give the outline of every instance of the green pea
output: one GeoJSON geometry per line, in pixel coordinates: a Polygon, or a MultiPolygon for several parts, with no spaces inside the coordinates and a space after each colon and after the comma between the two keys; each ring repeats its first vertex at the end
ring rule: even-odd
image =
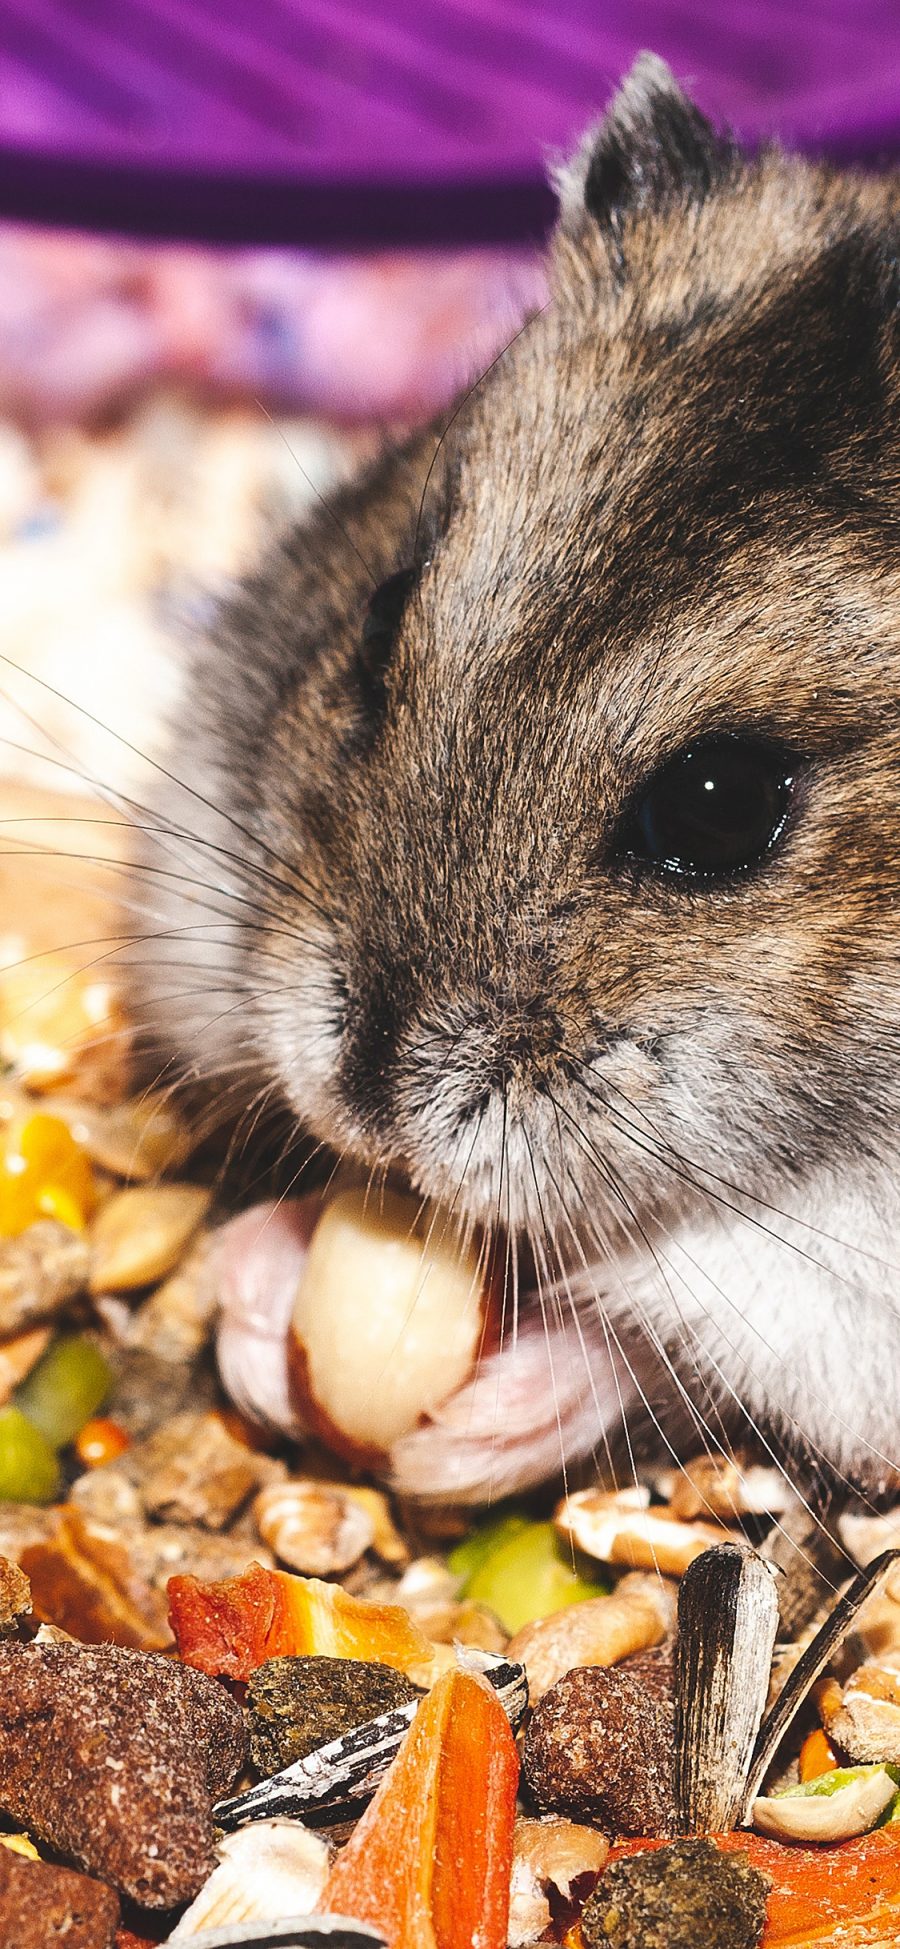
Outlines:
{"type": "Polygon", "coordinates": [[[463,1579],[463,1595],[469,1595],[468,1586],[472,1577],[489,1558],[510,1539],[530,1527],[528,1518],[521,1514],[508,1513],[493,1517],[475,1527],[449,1554],[448,1565],[453,1573],[463,1579]]]}
{"type": "Polygon", "coordinates": [[[608,1586],[581,1576],[574,1567],[551,1522],[533,1523],[520,1518],[509,1518],[497,1525],[490,1548],[478,1557],[474,1568],[466,1578],[464,1595],[491,1608],[511,1633],[526,1624],[575,1603],[604,1594],[608,1586]]]}
{"type": "Polygon", "coordinates": [[[46,1503],[52,1501],[57,1490],[59,1472],[55,1453],[43,1434],[16,1406],[0,1408],[0,1501],[46,1503]]]}
{"type": "Polygon", "coordinates": [[[56,1449],[72,1442],[84,1424],[104,1405],[113,1385],[112,1370],[93,1341],[82,1335],[67,1335],[54,1341],[17,1391],[15,1403],[56,1449]]]}

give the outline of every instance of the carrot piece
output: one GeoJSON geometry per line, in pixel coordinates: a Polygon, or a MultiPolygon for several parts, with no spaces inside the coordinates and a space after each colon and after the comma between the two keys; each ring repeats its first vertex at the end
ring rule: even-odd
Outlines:
{"type": "Polygon", "coordinates": [[[499,1701],[484,1681],[459,1671],[449,1671],[440,1679],[422,1705],[377,1793],[335,1863],[319,1905],[327,1912],[346,1915],[379,1930],[391,1949],[506,1949],[514,1819],[519,1766],[514,1737],[499,1701]]]}
{"type": "Polygon", "coordinates": [[[262,1662],[279,1655],[316,1654],[380,1661],[426,1683],[431,1679],[434,1649],[400,1606],[381,1605],[349,1595],[339,1587],[253,1564],[239,1577],[207,1583],[191,1576],[176,1576],[167,1581],[170,1620],[182,1661],[207,1673],[245,1680],[262,1662]]]}
{"type": "MultiPolygon", "coordinates": [[[[900,1943],[900,1831],[890,1826],[836,1846],[803,1847],[777,1842],[745,1830],[712,1837],[725,1851],[746,1850],[752,1864],[771,1879],[762,1949],[886,1949],[887,1943],[900,1943]]],[[[666,1843],[642,1840],[617,1844],[610,1860],[666,1843]]]]}
{"type": "Polygon", "coordinates": [[[807,1736],[801,1747],[799,1757],[799,1776],[801,1783],[805,1783],[822,1775],[838,1766],[838,1759],[823,1730],[818,1728],[807,1736]]]}

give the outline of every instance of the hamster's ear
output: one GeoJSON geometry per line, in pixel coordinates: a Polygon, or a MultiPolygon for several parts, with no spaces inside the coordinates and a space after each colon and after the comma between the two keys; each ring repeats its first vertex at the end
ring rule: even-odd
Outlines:
{"type": "Polygon", "coordinates": [[[601,122],[589,131],[572,160],[555,174],[560,201],[560,230],[574,238],[592,224],[615,236],[624,217],[641,209],[660,210],[675,202],[699,202],[736,172],[741,154],[730,136],[718,133],[680,89],[668,67],[656,56],[646,53],[638,57],[601,122]]]}

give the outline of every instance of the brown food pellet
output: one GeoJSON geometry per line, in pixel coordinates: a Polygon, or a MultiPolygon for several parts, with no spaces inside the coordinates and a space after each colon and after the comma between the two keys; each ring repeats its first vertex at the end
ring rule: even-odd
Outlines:
{"type": "Polygon", "coordinates": [[[638,1681],[647,1691],[664,1700],[672,1700],[674,1696],[675,1680],[674,1639],[668,1639],[659,1645],[633,1654],[620,1662],[617,1669],[638,1681]]]}
{"type": "Polygon", "coordinates": [[[193,1898],[215,1865],[212,1802],[231,1788],[244,1760],[245,1742],[241,1710],[225,1689],[196,1671],[158,1656],[111,1646],[0,1643],[0,1806],[33,1834],[147,1908],[168,1908],[193,1898]]]}
{"type": "Polygon", "coordinates": [[[420,1689],[399,1672],[378,1662],[317,1656],[284,1656],[268,1660],[251,1674],[246,1692],[251,1756],[258,1771],[268,1776],[369,1720],[421,1696],[420,1689]]]}
{"type": "Polygon", "coordinates": [[[45,1949],[58,1942],[66,1949],[113,1949],[119,1917],[119,1900],[110,1888],[83,1875],[55,1865],[25,1858],[4,1847],[0,1847],[0,1940],[6,1949],[45,1949]]]}
{"type": "Polygon", "coordinates": [[[598,1824],[606,1831],[623,1835],[668,1835],[673,1829],[674,1712],[671,1703],[634,1677],[617,1668],[585,1667],[571,1669],[541,1698],[531,1718],[524,1742],[523,1773],[532,1797],[539,1809],[598,1824]]]}
{"type": "Polygon", "coordinates": [[[579,1925],[587,1949],[710,1949],[756,1949],[765,1928],[768,1881],[750,1862],[746,1852],[724,1854],[710,1838],[681,1840],[659,1850],[642,1852],[614,1863],[604,1874],[582,1912],[579,1925]]]}

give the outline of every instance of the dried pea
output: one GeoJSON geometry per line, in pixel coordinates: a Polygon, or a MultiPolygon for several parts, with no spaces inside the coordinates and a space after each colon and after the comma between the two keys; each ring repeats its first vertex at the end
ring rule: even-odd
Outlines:
{"type": "Polygon", "coordinates": [[[600,1581],[587,1580],[575,1569],[551,1522],[537,1523],[509,1516],[473,1539],[469,1539],[451,1554],[450,1567],[465,1578],[463,1595],[493,1610],[510,1632],[582,1601],[603,1594],[605,1587],[600,1581]],[[466,1551],[472,1568],[466,1573],[466,1551]]]}
{"type": "Polygon", "coordinates": [[[66,1335],[55,1340],[17,1391],[16,1405],[54,1447],[59,1448],[71,1442],[107,1399],[113,1384],[112,1370],[94,1342],[84,1335],[66,1335]]]}
{"type": "Polygon", "coordinates": [[[44,1435],[17,1407],[8,1406],[0,1410],[0,1501],[46,1503],[53,1501],[58,1485],[58,1466],[55,1452],[44,1435]]]}

